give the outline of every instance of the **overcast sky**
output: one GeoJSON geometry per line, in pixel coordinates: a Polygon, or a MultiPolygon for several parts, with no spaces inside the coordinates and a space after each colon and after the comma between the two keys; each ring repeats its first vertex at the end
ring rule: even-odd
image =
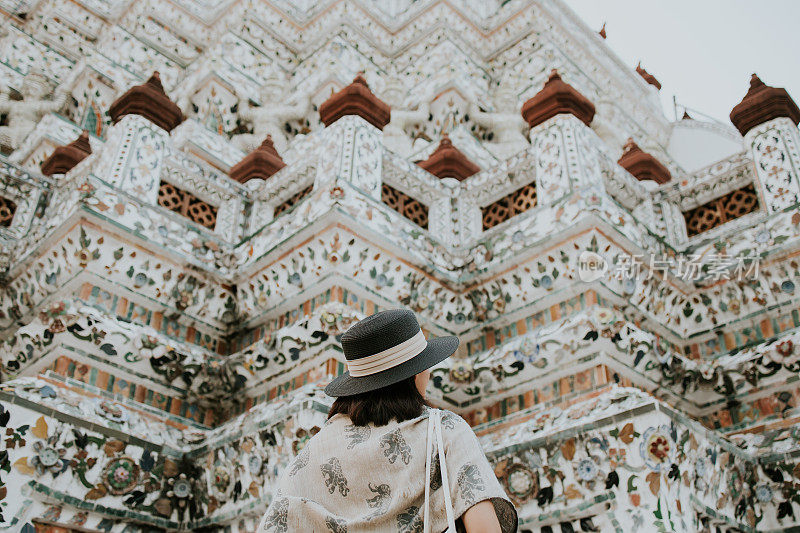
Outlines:
{"type": "Polygon", "coordinates": [[[643,67],[662,83],[661,97],[665,113],[671,120],[673,116],[672,96],[676,96],[678,103],[707,114],[716,119],[728,123],[730,110],[742,99],[749,86],[750,75],[754,72],[768,85],[786,88],[795,101],[800,103],[800,32],[797,28],[800,18],[800,0],[563,0],[593,29],[598,30],[606,22],[607,44],[626,63],[633,68],[640,59],[643,67]]]}

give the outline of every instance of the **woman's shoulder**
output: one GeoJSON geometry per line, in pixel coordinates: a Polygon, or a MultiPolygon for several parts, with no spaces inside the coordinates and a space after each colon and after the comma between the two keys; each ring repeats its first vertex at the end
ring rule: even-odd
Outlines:
{"type": "Polygon", "coordinates": [[[470,427],[467,421],[459,415],[447,409],[441,409],[441,421],[443,429],[450,430],[468,428],[470,427]]]}
{"type": "MultiPolygon", "coordinates": [[[[467,421],[459,415],[447,409],[439,409],[443,437],[446,441],[453,440],[457,440],[467,435],[474,435],[471,427],[467,421]]],[[[430,414],[430,409],[423,415],[427,418],[430,414]]]]}
{"type": "Polygon", "coordinates": [[[331,417],[326,420],[323,426],[323,430],[330,427],[335,427],[347,425],[350,421],[350,418],[345,414],[341,413],[337,413],[331,417]]]}

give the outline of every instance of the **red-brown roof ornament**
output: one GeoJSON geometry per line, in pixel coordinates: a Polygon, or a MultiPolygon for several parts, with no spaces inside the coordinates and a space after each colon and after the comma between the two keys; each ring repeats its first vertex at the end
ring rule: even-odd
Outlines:
{"type": "Polygon", "coordinates": [[[651,180],[659,184],[663,184],[671,180],[671,175],[668,169],[649,153],[643,151],[630,137],[623,149],[623,153],[618,163],[640,181],[651,180]]]}
{"type": "Polygon", "coordinates": [[[229,174],[231,178],[241,183],[245,183],[251,179],[267,179],[281,169],[286,165],[278,153],[274,146],[271,136],[268,134],[262,144],[236,164],[230,169],[229,174]]]}
{"type": "Polygon", "coordinates": [[[359,73],[352,83],[331,96],[319,106],[319,114],[321,120],[327,127],[340,118],[347,115],[358,115],[374,126],[382,130],[390,121],[390,107],[371,92],[363,75],[359,73]]]}
{"type": "Polygon", "coordinates": [[[440,178],[454,178],[461,181],[474,174],[480,171],[480,168],[472,162],[460,151],[453,145],[447,134],[444,134],[437,149],[424,161],[416,163],[424,169],[440,178]]]}
{"type": "Polygon", "coordinates": [[[739,131],[743,135],[756,126],[778,117],[788,117],[796,126],[800,120],[800,110],[796,104],[785,89],[773,87],[764,84],[756,74],[752,74],[749,90],[741,102],[734,107],[730,114],[731,121],[739,131]]]}
{"type": "Polygon", "coordinates": [[[41,163],[41,170],[44,175],[65,174],[93,152],[90,145],[88,131],[84,130],[78,138],[66,145],[57,147],[49,157],[41,163]]]}
{"type": "Polygon", "coordinates": [[[559,114],[568,113],[575,116],[587,125],[590,124],[595,114],[595,107],[590,101],[570,85],[563,81],[557,71],[553,69],[548,80],[544,85],[543,89],[523,104],[521,111],[523,117],[530,127],[534,127],[559,114]]]}
{"type": "Polygon", "coordinates": [[[651,74],[646,71],[642,66],[641,68],[641,63],[639,62],[636,68],[636,72],[648,83],[654,86],[659,90],[661,90],[662,86],[658,80],[651,74]]]}
{"type": "Polygon", "coordinates": [[[184,118],[180,109],[166,94],[162,86],[159,73],[156,71],[144,84],[133,87],[111,104],[108,112],[115,124],[125,115],[136,114],[144,117],[169,132],[182,122],[184,118]]]}
{"type": "Polygon", "coordinates": [[[606,22],[603,22],[603,23],[602,27],[598,33],[603,39],[606,39],[607,38],[606,29],[606,22]]]}

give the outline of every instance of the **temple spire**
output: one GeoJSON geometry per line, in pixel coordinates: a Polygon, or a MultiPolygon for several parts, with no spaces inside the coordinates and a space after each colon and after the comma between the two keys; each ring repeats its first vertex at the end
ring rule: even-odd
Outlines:
{"type": "Polygon", "coordinates": [[[382,130],[390,121],[390,107],[371,92],[362,73],[359,73],[350,85],[331,95],[319,108],[320,119],[326,126],[330,126],[333,122],[346,115],[358,115],[377,128],[382,130]]]}
{"type": "Polygon", "coordinates": [[[624,168],[640,181],[651,180],[659,184],[667,183],[671,178],[671,174],[668,169],[649,153],[645,152],[636,144],[632,138],[629,138],[623,149],[623,154],[618,161],[618,164],[624,168]]]}
{"type": "Polygon", "coordinates": [[[434,152],[424,161],[418,163],[419,166],[424,169],[440,178],[454,178],[461,181],[474,174],[480,171],[479,167],[471,161],[460,151],[455,147],[447,134],[443,134],[440,143],[434,152]]]}
{"type": "Polygon", "coordinates": [[[639,62],[636,67],[636,72],[649,84],[655,86],[659,90],[661,90],[662,86],[660,82],[651,74],[641,66],[641,62],[639,62]]]}
{"type": "Polygon", "coordinates": [[[65,174],[92,153],[91,147],[89,141],[89,132],[84,129],[78,138],[66,145],[57,147],[49,157],[42,162],[41,167],[42,173],[49,176],[55,174],[65,174]]]}
{"type": "Polygon", "coordinates": [[[111,105],[108,112],[115,124],[125,115],[134,114],[142,116],[167,131],[171,131],[185,119],[178,105],[171,101],[165,92],[159,74],[156,70],[144,84],[135,86],[130,89],[115,101],[111,105]]]}
{"type": "Polygon", "coordinates": [[[785,89],[768,86],[754,73],[751,77],[749,90],[741,102],[734,107],[730,114],[731,121],[739,131],[743,135],[753,128],[770,120],[780,117],[788,117],[796,126],[800,121],[800,110],[796,104],[785,89]]]}
{"type": "Polygon", "coordinates": [[[229,176],[236,181],[244,183],[252,179],[267,179],[287,165],[281,158],[274,146],[271,136],[268,134],[262,144],[232,167],[229,172],[229,176]]]}
{"type": "Polygon", "coordinates": [[[591,123],[595,113],[595,107],[590,101],[570,85],[562,80],[556,69],[552,69],[548,80],[539,92],[523,104],[521,111],[523,117],[530,127],[534,127],[559,114],[567,113],[575,116],[587,125],[591,123]]]}

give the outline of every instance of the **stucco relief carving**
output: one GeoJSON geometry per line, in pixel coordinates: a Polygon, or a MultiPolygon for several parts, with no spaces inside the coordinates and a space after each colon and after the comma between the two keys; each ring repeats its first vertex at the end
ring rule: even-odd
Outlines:
{"type": "Polygon", "coordinates": [[[286,148],[289,141],[285,128],[286,122],[306,117],[311,112],[311,101],[308,94],[291,93],[286,86],[286,81],[275,77],[268,80],[263,86],[261,94],[261,106],[253,106],[245,99],[239,99],[239,116],[243,119],[252,123],[253,133],[235,135],[232,140],[240,149],[248,153],[254,150],[270,134],[277,150],[281,154],[286,148]]]}
{"type": "Polygon", "coordinates": [[[470,110],[470,118],[477,124],[493,134],[490,142],[486,145],[498,158],[502,160],[525,148],[529,144],[523,132],[527,132],[527,124],[520,114],[519,109],[519,104],[515,85],[507,81],[495,90],[493,97],[494,110],[490,112],[480,110],[477,104],[473,103],[470,110]]]}
{"type": "Polygon", "coordinates": [[[35,127],[41,117],[48,113],[60,110],[65,104],[69,91],[67,86],[63,84],[58,86],[52,94],[53,98],[49,100],[47,97],[51,90],[48,80],[41,72],[30,71],[24,78],[19,91],[22,99],[17,101],[10,99],[10,87],[4,85],[0,90],[0,113],[8,114],[8,124],[0,127],[0,147],[8,151],[12,151],[20,147],[25,138],[35,127]]]}

